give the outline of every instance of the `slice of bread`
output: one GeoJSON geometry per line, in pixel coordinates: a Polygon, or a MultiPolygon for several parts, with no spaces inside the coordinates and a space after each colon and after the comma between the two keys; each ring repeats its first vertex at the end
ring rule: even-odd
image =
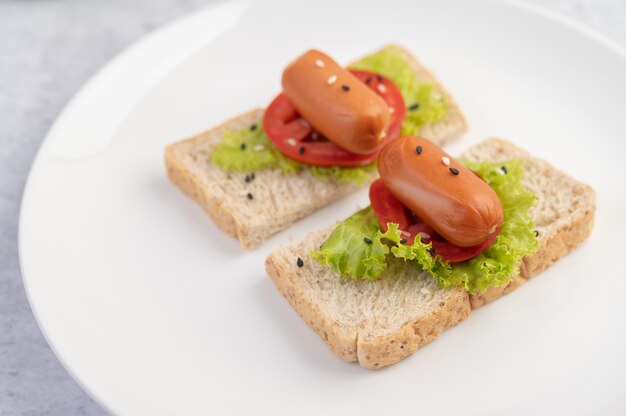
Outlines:
{"type": "MultiPolygon", "coordinates": [[[[256,109],[235,118],[209,131],[168,146],[165,151],[165,162],[169,179],[185,193],[199,203],[220,229],[238,240],[245,249],[251,249],[258,246],[271,235],[287,227],[295,221],[359,189],[357,185],[329,179],[320,179],[306,170],[296,174],[286,175],[276,170],[266,169],[255,173],[255,180],[246,183],[244,179],[249,172],[225,172],[211,162],[211,152],[219,143],[224,131],[246,128],[261,121],[263,109],[256,109]]],[[[445,118],[423,128],[422,134],[441,146],[458,138],[468,127],[457,105],[434,77],[406,51],[396,46],[392,46],[399,49],[414,70],[419,81],[433,84],[447,102],[449,110],[445,118]]],[[[377,174],[372,173],[372,181],[377,174]]]]}
{"type": "Polygon", "coordinates": [[[489,289],[485,293],[470,296],[461,288],[439,289],[434,278],[395,258],[391,258],[390,266],[377,281],[368,281],[348,279],[313,261],[308,254],[309,250],[318,248],[333,229],[313,233],[301,242],[276,250],[266,259],[266,270],[278,289],[302,318],[324,341],[337,356],[346,361],[358,361],[362,367],[377,369],[393,364],[410,355],[423,345],[435,339],[446,329],[466,319],[472,310],[494,300],[515,289],[571,251],[587,237],[592,230],[595,210],[595,192],[590,186],[581,183],[542,160],[533,158],[517,147],[501,139],[489,139],[472,148],[460,158],[472,160],[504,160],[515,158],[524,159],[524,185],[538,196],[537,205],[531,209],[538,233],[539,249],[533,256],[524,259],[519,272],[507,286],[489,289]],[[296,265],[298,256],[305,262],[301,268],[296,265]]]}

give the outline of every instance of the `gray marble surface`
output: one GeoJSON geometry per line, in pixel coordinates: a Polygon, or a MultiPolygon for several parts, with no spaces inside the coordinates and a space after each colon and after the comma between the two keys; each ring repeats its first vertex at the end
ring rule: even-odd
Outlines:
{"type": "MultiPolygon", "coordinates": [[[[37,149],[53,121],[70,98],[93,73],[126,45],[163,23],[211,2],[210,0],[0,0],[0,415],[97,415],[106,414],[70,377],[52,353],[37,326],[27,301],[20,275],[17,246],[17,227],[21,196],[29,169],[37,149]]],[[[626,0],[526,0],[570,17],[626,46],[626,0]]]]}

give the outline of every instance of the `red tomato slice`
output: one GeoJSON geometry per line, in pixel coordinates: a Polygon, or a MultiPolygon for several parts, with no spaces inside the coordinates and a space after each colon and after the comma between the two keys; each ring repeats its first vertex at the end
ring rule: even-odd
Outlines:
{"type": "Polygon", "coordinates": [[[500,233],[500,227],[483,243],[470,247],[459,247],[448,242],[399,201],[379,179],[378,179],[371,184],[369,194],[371,205],[383,230],[387,232],[387,223],[398,223],[406,244],[411,245],[419,234],[421,242],[427,243],[432,242],[434,253],[450,263],[455,263],[467,260],[479,254],[491,245],[500,233]]]}
{"type": "Polygon", "coordinates": [[[285,156],[304,164],[326,167],[336,166],[349,167],[360,166],[369,164],[375,160],[380,150],[385,144],[399,136],[406,111],[405,105],[401,94],[397,87],[388,79],[368,71],[351,70],[352,74],[367,85],[385,100],[394,111],[391,115],[389,130],[386,137],[377,150],[369,154],[359,155],[349,152],[330,141],[314,130],[306,120],[301,117],[289,99],[282,93],[275,98],[266,110],[263,119],[263,127],[268,137],[285,156]],[[385,87],[377,88],[381,84],[385,87]]]}
{"type": "Polygon", "coordinates": [[[485,242],[471,247],[462,247],[456,246],[446,241],[436,233],[435,236],[440,239],[432,240],[432,246],[437,254],[450,263],[458,263],[473,258],[482,252],[494,243],[501,230],[499,227],[494,233],[489,236],[485,242]]]}

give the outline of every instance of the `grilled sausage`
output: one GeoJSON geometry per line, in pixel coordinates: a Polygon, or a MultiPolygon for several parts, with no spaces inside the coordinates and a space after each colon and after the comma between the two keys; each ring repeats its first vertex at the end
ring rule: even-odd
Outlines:
{"type": "Polygon", "coordinates": [[[503,224],[503,210],[502,205],[495,191],[478,176],[455,160],[435,144],[424,138],[408,136],[389,142],[381,151],[378,158],[378,169],[382,180],[386,187],[405,205],[449,242],[460,247],[468,247],[482,243],[503,224]]]}
{"type": "Polygon", "coordinates": [[[284,71],[282,77],[283,92],[288,97],[300,114],[317,130],[337,145],[353,153],[366,154],[375,151],[386,134],[390,123],[389,107],[383,99],[347,70],[341,67],[327,55],[316,50],[309,50],[290,64],[284,71]]]}

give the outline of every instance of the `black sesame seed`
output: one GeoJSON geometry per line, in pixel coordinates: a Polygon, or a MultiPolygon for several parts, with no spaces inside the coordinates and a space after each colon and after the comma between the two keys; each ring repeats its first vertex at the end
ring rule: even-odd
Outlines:
{"type": "Polygon", "coordinates": [[[247,198],[250,200],[252,200],[254,197],[252,193],[247,193],[247,198]]]}
{"type": "Polygon", "coordinates": [[[402,238],[400,241],[401,244],[403,244],[407,243],[407,239],[406,238],[402,238]]]}
{"type": "Polygon", "coordinates": [[[254,180],[255,178],[255,173],[253,172],[249,174],[251,175],[250,176],[251,180],[254,180]]]}
{"type": "Polygon", "coordinates": [[[345,91],[349,91],[350,89],[351,88],[347,85],[342,85],[342,89],[345,91]]]}
{"type": "Polygon", "coordinates": [[[417,110],[419,107],[419,103],[416,103],[411,105],[407,108],[411,111],[417,110]]]}
{"type": "Polygon", "coordinates": [[[245,150],[246,148],[246,143],[241,143],[240,148],[241,150],[245,150]]]}
{"type": "Polygon", "coordinates": [[[450,167],[452,168],[449,168],[450,172],[454,175],[458,175],[459,173],[458,169],[454,168],[450,167]]]}
{"type": "Polygon", "coordinates": [[[435,249],[432,247],[428,249],[428,252],[432,255],[436,254],[435,253],[435,249]]]}
{"type": "Polygon", "coordinates": [[[254,124],[250,126],[250,131],[255,131],[257,128],[257,124],[254,124]]]}
{"type": "Polygon", "coordinates": [[[501,166],[501,169],[504,174],[507,174],[508,172],[507,168],[505,166],[501,166]]]}
{"type": "Polygon", "coordinates": [[[539,234],[538,230],[534,230],[535,237],[538,237],[539,235],[539,234]]]}
{"type": "Polygon", "coordinates": [[[251,174],[250,176],[249,174],[245,176],[245,182],[248,183],[252,181],[252,179],[251,174]]]}
{"type": "Polygon", "coordinates": [[[299,256],[296,263],[299,268],[303,267],[304,263],[302,259],[299,256]]]}
{"type": "Polygon", "coordinates": [[[366,84],[370,84],[372,80],[372,78],[370,75],[366,80],[366,84]]]}
{"type": "Polygon", "coordinates": [[[416,147],[416,151],[419,156],[421,154],[423,149],[421,145],[419,145],[416,147]]]}
{"type": "Polygon", "coordinates": [[[299,149],[299,153],[302,154],[304,154],[305,150],[305,149],[302,145],[299,149]]]}
{"type": "Polygon", "coordinates": [[[363,239],[365,243],[370,244],[372,244],[372,240],[367,237],[366,237],[363,239]]]}
{"type": "Polygon", "coordinates": [[[383,81],[383,77],[379,74],[376,75],[377,77],[378,82],[382,82],[383,81]]]}

